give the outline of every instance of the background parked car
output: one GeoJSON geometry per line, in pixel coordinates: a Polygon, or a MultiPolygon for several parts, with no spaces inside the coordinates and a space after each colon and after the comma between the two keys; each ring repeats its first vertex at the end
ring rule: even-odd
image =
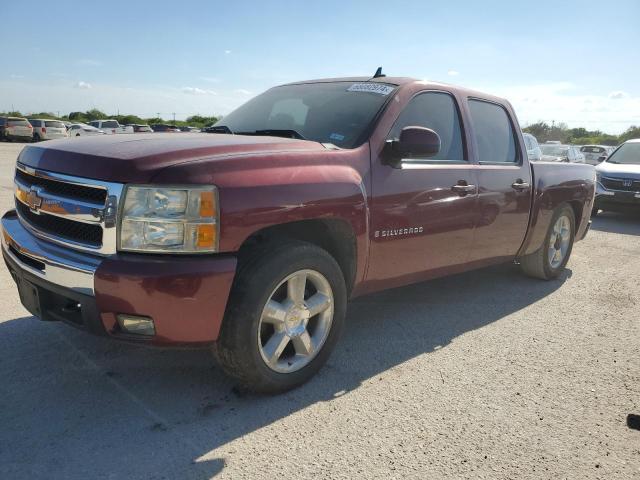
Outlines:
{"type": "Polygon", "coordinates": [[[629,140],[625,142],[603,161],[596,166],[596,178],[597,182],[595,200],[592,215],[596,215],[599,210],[630,212],[640,212],[640,138],[629,140]]]}
{"type": "Polygon", "coordinates": [[[98,120],[92,121],[88,124],[103,131],[107,134],[113,134],[134,133],[133,127],[127,126],[121,126],[117,120],[110,119],[106,120],[98,120]]]}
{"type": "Polygon", "coordinates": [[[43,140],[47,140],[68,137],[67,129],[62,121],[45,119],[28,119],[33,128],[33,141],[36,142],[43,140]]]}
{"type": "Polygon", "coordinates": [[[152,124],[151,127],[152,128],[154,132],[180,132],[180,130],[177,126],[173,125],[163,124],[152,124]]]}
{"type": "Polygon", "coordinates": [[[135,134],[136,133],[153,133],[153,132],[152,128],[148,125],[140,124],[127,124],[128,127],[132,127],[135,134]]]}
{"type": "Polygon", "coordinates": [[[579,149],[571,145],[566,145],[551,143],[546,143],[540,146],[542,153],[542,160],[545,161],[559,162],[580,163],[585,163],[584,155],[579,152],[579,149]]]}
{"type": "Polygon", "coordinates": [[[181,126],[183,127],[179,127],[179,129],[181,132],[194,133],[200,132],[200,129],[190,126],[181,126]]]}
{"type": "Polygon", "coordinates": [[[542,152],[537,141],[536,137],[528,133],[523,133],[524,142],[527,150],[527,154],[530,161],[540,161],[542,157],[542,152]]]}
{"type": "Polygon", "coordinates": [[[31,141],[33,137],[33,128],[26,118],[14,117],[0,117],[0,140],[9,141],[16,140],[27,141],[31,141]]]}
{"type": "Polygon", "coordinates": [[[580,151],[584,154],[585,158],[585,162],[590,164],[595,165],[605,160],[609,155],[611,151],[608,146],[596,145],[585,145],[580,148],[580,151]]]}
{"type": "Polygon", "coordinates": [[[70,137],[84,136],[97,135],[105,135],[105,132],[94,127],[93,126],[81,123],[75,123],[77,124],[72,124],[69,128],[68,132],[70,137]]]}

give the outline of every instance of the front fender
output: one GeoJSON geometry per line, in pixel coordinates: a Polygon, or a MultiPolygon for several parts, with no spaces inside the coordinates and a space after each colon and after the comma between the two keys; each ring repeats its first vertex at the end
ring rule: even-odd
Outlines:
{"type": "Polygon", "coordinates": [[[289,158],[284,158],[280,155],[209,162],[205,160],[176,166],[164,170],[153,179],[154,183],[198,184],[207,183],[215,184],[219,191],[220,213],[220,252],[237,252],[246,240],[257,232],[270,227],[298,221],[321,219],[342,220],[350,226],[356,239],[358,279],[363,272],[368,252],[368,207],[367,188],[369,160],[368,149],[362,148],[354,150],[328,151],[322,155],[297,153],[289,158]]]}

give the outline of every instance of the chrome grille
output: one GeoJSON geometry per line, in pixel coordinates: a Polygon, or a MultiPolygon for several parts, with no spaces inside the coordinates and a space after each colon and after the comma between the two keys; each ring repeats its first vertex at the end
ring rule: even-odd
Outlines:
{"type": "Polygon", "coordinates": [[[619,178],[607,177],[602,177],[601,182],[604,187],[610,190],[626,191],[631,192],[640,192],[640,180],[619,178]]]}
{"type": "Polygon", "coordinates": [[[122,184],[104,182],[34,169],[18,163],[14,180],[15,188],[16,210],[22,224],[38,237],[72,248],[105,255],[116,253],[116,219],[118,204],[123,188],[122,184]]]}

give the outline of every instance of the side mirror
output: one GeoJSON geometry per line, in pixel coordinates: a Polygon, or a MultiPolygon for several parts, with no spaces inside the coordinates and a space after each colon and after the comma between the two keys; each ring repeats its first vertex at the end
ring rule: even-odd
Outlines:
{"type": "Polygon", "coordinates": [[[421,157],[430,157],[437,154],[440,151],[441,145],[440,137],[434,130],[427,128],[415,126],[408,126],[402,129],[398,140],[387,141],[385,156],[391,161],[389,163],[393,165],[398,163],[402,158],[421,157]]]}

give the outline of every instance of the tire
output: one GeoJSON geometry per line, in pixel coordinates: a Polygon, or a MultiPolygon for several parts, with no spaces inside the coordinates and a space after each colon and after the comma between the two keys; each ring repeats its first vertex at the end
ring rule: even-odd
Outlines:
{"type": "Polygon", "coordinates": [[[237,380],[242,388],[262,393],[281,393],[306,383],[324,365],[335,345],[344,326],[347,300],[345,281],[339,265],[325,250],[309,243],[290,241],[278,246],[259,251],[239,268],[232,290],[219,338],[214,347],[214,353],[226,373],[237,380]]]}
{"type": "Polygon", "coordinates": [[[563,271],[570,257],[575,237],[575,217],[573,209],[566,203],[559,206],[554,213],[547,233],[542,246],[535,252],[520,258],[520,264],[521,268],[526,275],[536,278],[547,280],[557,278],[563,271]],[[563,235],[558,236],[556,232],[564,230],[568,228],[567,236],[563,235]],[[555,257],[551,258],[552,248],[561,258],[555,257]],[[560,228],[558,226],[562,224],[560,228]]]}
{"type": "Polygon", "coordinates": [[[40,134],[34,134],[33,138],[33,142],[40,142],[41,140],[41,139],[39,135],[40,134]]]}

